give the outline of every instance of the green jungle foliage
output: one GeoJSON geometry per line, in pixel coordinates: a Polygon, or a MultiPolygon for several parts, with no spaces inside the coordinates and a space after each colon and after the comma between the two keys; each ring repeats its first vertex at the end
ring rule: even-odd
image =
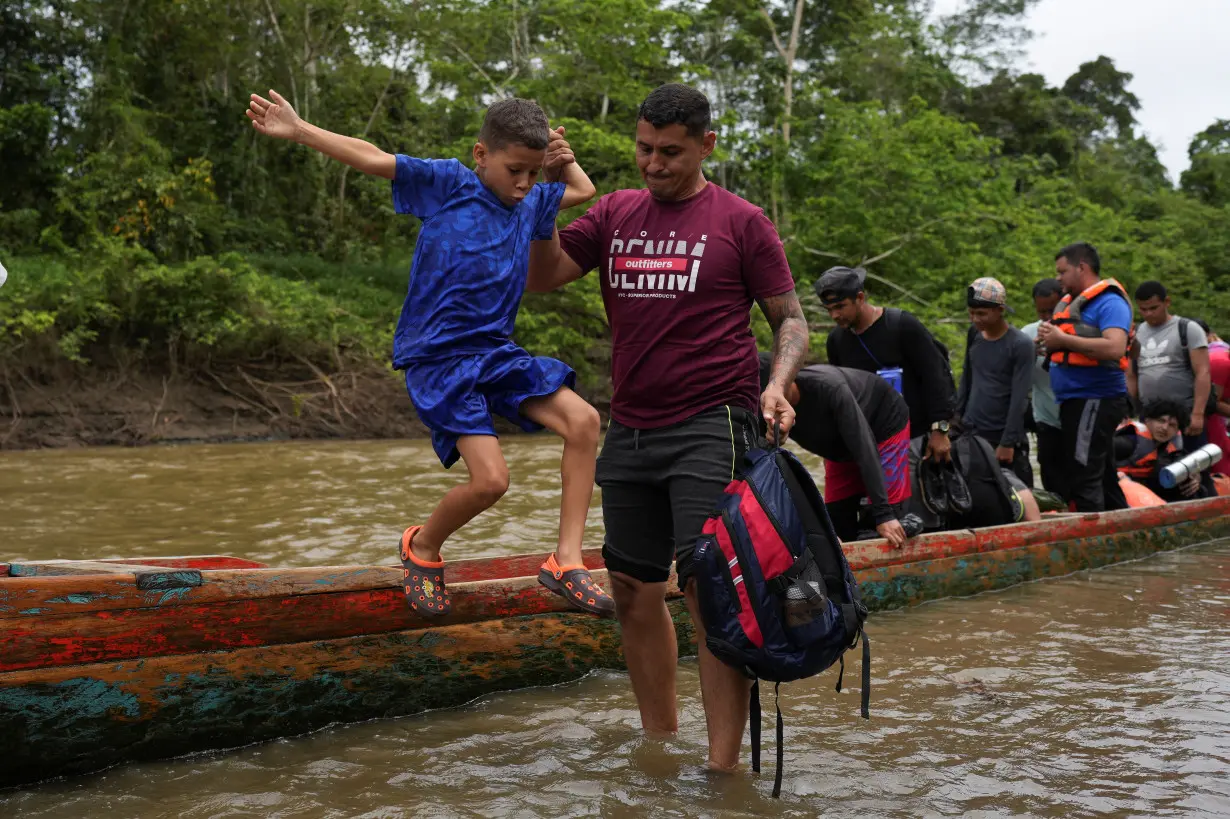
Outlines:
{"type": "MultiPolygon", "coordinates": [[[[308,121],[412,155],[468,158],[485,105],[507,94],[537,99],[566,134],[601,193],[639,184],[631,142],[638,102],[661,82],[683,80],[701,86],[714,102],[720,149],[707,168],[712,180],[765,207],[785,242],[820,351],[826,324],[809,284],[831,264],[866,264],[876,300],[916,310],[951,346],[962,337],[964,285],[979,275],[1004,280],[1024,322],[1032,319],[1028,289],[1052,271],[1055,252],[1068,241],[1089,240],[1102,250],[1105,272],[1129,284],[1156,277],[1171,286],[1178,311],[1220,324],[1230,306],[1230,120],[1215,121],[1190,144],[1191,167],[1174,186],[1138,127],[1130,76],[1096,53],[1059,88],[1015,69],[1030,0],[971,0],[961,13],[934,19],[922,0],[423,0],[124,0],[12,0],[0,9],[0,251],[12,275],[0,294],[0,366],[31,369],[62,361],[93,367],[130,363],[173,370],[255,358],[386,365],[418,225],[393,213],[386,181],[364,177],[305,148],[260,137],[243,118],[249,93],[278,88],[308,121]]],[[[556,294],[526,296],[517,325],[518,341],[532,351],[572,362],[591,391],[606,383],[607,335],[598,284],[593,276],[556,294]]],[[[767,343],[767,328],[757,312],[756,333],[767,343]]]]}

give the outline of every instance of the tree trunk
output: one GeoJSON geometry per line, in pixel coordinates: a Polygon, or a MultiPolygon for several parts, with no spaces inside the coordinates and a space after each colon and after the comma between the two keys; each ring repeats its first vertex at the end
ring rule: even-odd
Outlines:
{"type": "Polygon", "coordinates": [[[770,189],[771,211],[771,218],[780,231],[783,226],[779,219],[787,214],[783,203],[779,209],[779,200],[785,200],[784,192],[780,191],[782,175],[782,165],[787,161],[790,149],[793,100],[793,77],[805,0],[795,0],[791,30],[788,42],[783,46],[772,18],[767,8],[762,6],[760,10],[768,22],[774,45],[784,62],[785,74],[783,85],[783,110],[781,127],[782,147],[775,159],[770,189]]]}

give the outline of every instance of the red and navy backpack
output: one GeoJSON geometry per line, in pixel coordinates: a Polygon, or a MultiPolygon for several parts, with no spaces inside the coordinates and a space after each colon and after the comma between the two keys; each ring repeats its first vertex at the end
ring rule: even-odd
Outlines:
{"type": "MultiPolygon", "coordinates": [[[[741,468],[703,529],[694,554],[699,607],[710,652],[756,681],[751,694],[752,770],[759,771],[760,730],[759,679],[779,684],[813,676],[839,662],[844,673],[844,653],[863,641],[861,715],[869,719],[870,651],[863,627],[867,612],[823,502],[806,468],[786,449],[768,446],[748,451],[741,468]]],[[[781,794],[783,725],[779,706],[777,710],[777,766],[773,796],[781,794]]],[[[837,690],[841,690],[842,673],[838,673],[837,690]]]]}

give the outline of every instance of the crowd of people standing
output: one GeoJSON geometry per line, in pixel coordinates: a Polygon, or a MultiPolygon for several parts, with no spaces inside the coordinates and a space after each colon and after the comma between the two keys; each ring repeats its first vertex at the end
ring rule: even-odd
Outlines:
{"type": "Polygon", "coordinates": [[[1123,480],[1135,480],[1166,501],[1177,501],[1217,494],[1211,473],[1230,474],[1226,392],[1230,384],[1230,348],[1202,320],[1173,315],[1168,290],[1158,281],[1141,282],[1133,294],[1142,322],[1135,324],[1128,290],[1114,278],[1103,278],[1098,250],[1084,242],[1060,249],[1055,259],[1055,275],[1038,281],[1030,293],[1037,320],[1014,328],[1008,290],[995,278],[980,278],[967,286],[968,327],[960,379],[954,388],[946,349],[915,316],[901,309],[875,307],[867,298],[865,270],[837,267],[823,273],[815,289],[835,325],[827,339],[828,364],[803,368],[788,396],[798,411],[796,443],[825,459],[826,482],[835,475],[838,488],[825,493],[842,533],[875,532],[895,542],[905,537],[897,524],[917,512],[928,529],[1004,523],[1038,517],[1029,433],[1034,433],[1041,488],[1074,511],[1093,512],[1127,508],[1123,480]],[[1212,442],[1223,450],[1220,462],[1174,487],[1161,486],[1160,470],[1212,442]],[[866,487],[863,510],[870,520],[861,529],[853,521],[850,494],[866,487]],[[870,444],[878,445],[883,481],[871,474],[870,444]],[[901,434],[915,439],[909,458],[893,445],[901,434]],[[877,375],[878,391],[866,385],[848,397],[852,385],[866,383],[867,374],[877,375]],[[848,478],[855,463],[862,469],[857,488],[848,478]],[[893,387],[900,395],[884,398],[885,387],[893,387]],[[914,475],[902,482],[901,463],[914,475]],[[906,492],[884,490],[897,484],[906,492]]]}

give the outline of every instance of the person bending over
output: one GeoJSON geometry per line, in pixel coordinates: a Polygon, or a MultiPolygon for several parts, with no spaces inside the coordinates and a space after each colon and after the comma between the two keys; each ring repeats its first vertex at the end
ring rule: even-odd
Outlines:
{"type": "MultiPolygon", "coordinates": [[[[894,546],[900,546],[908,536],[899,520],[910,494],[908,455],[910,437],[909,410],[903,398],[882,378],[866,371],[815,364],[800,370],[786,390],[786,399],[794,406],[796,414],[792,437],[800,447],[825,459],[824,500],[839,538],[845,543],[858,539],[858,521],[861,501],[868,497],[876,531],[894,546]]],[[[762,390],[769,382],[773,356],[760,353],[760,375],[762,390]]]]}

